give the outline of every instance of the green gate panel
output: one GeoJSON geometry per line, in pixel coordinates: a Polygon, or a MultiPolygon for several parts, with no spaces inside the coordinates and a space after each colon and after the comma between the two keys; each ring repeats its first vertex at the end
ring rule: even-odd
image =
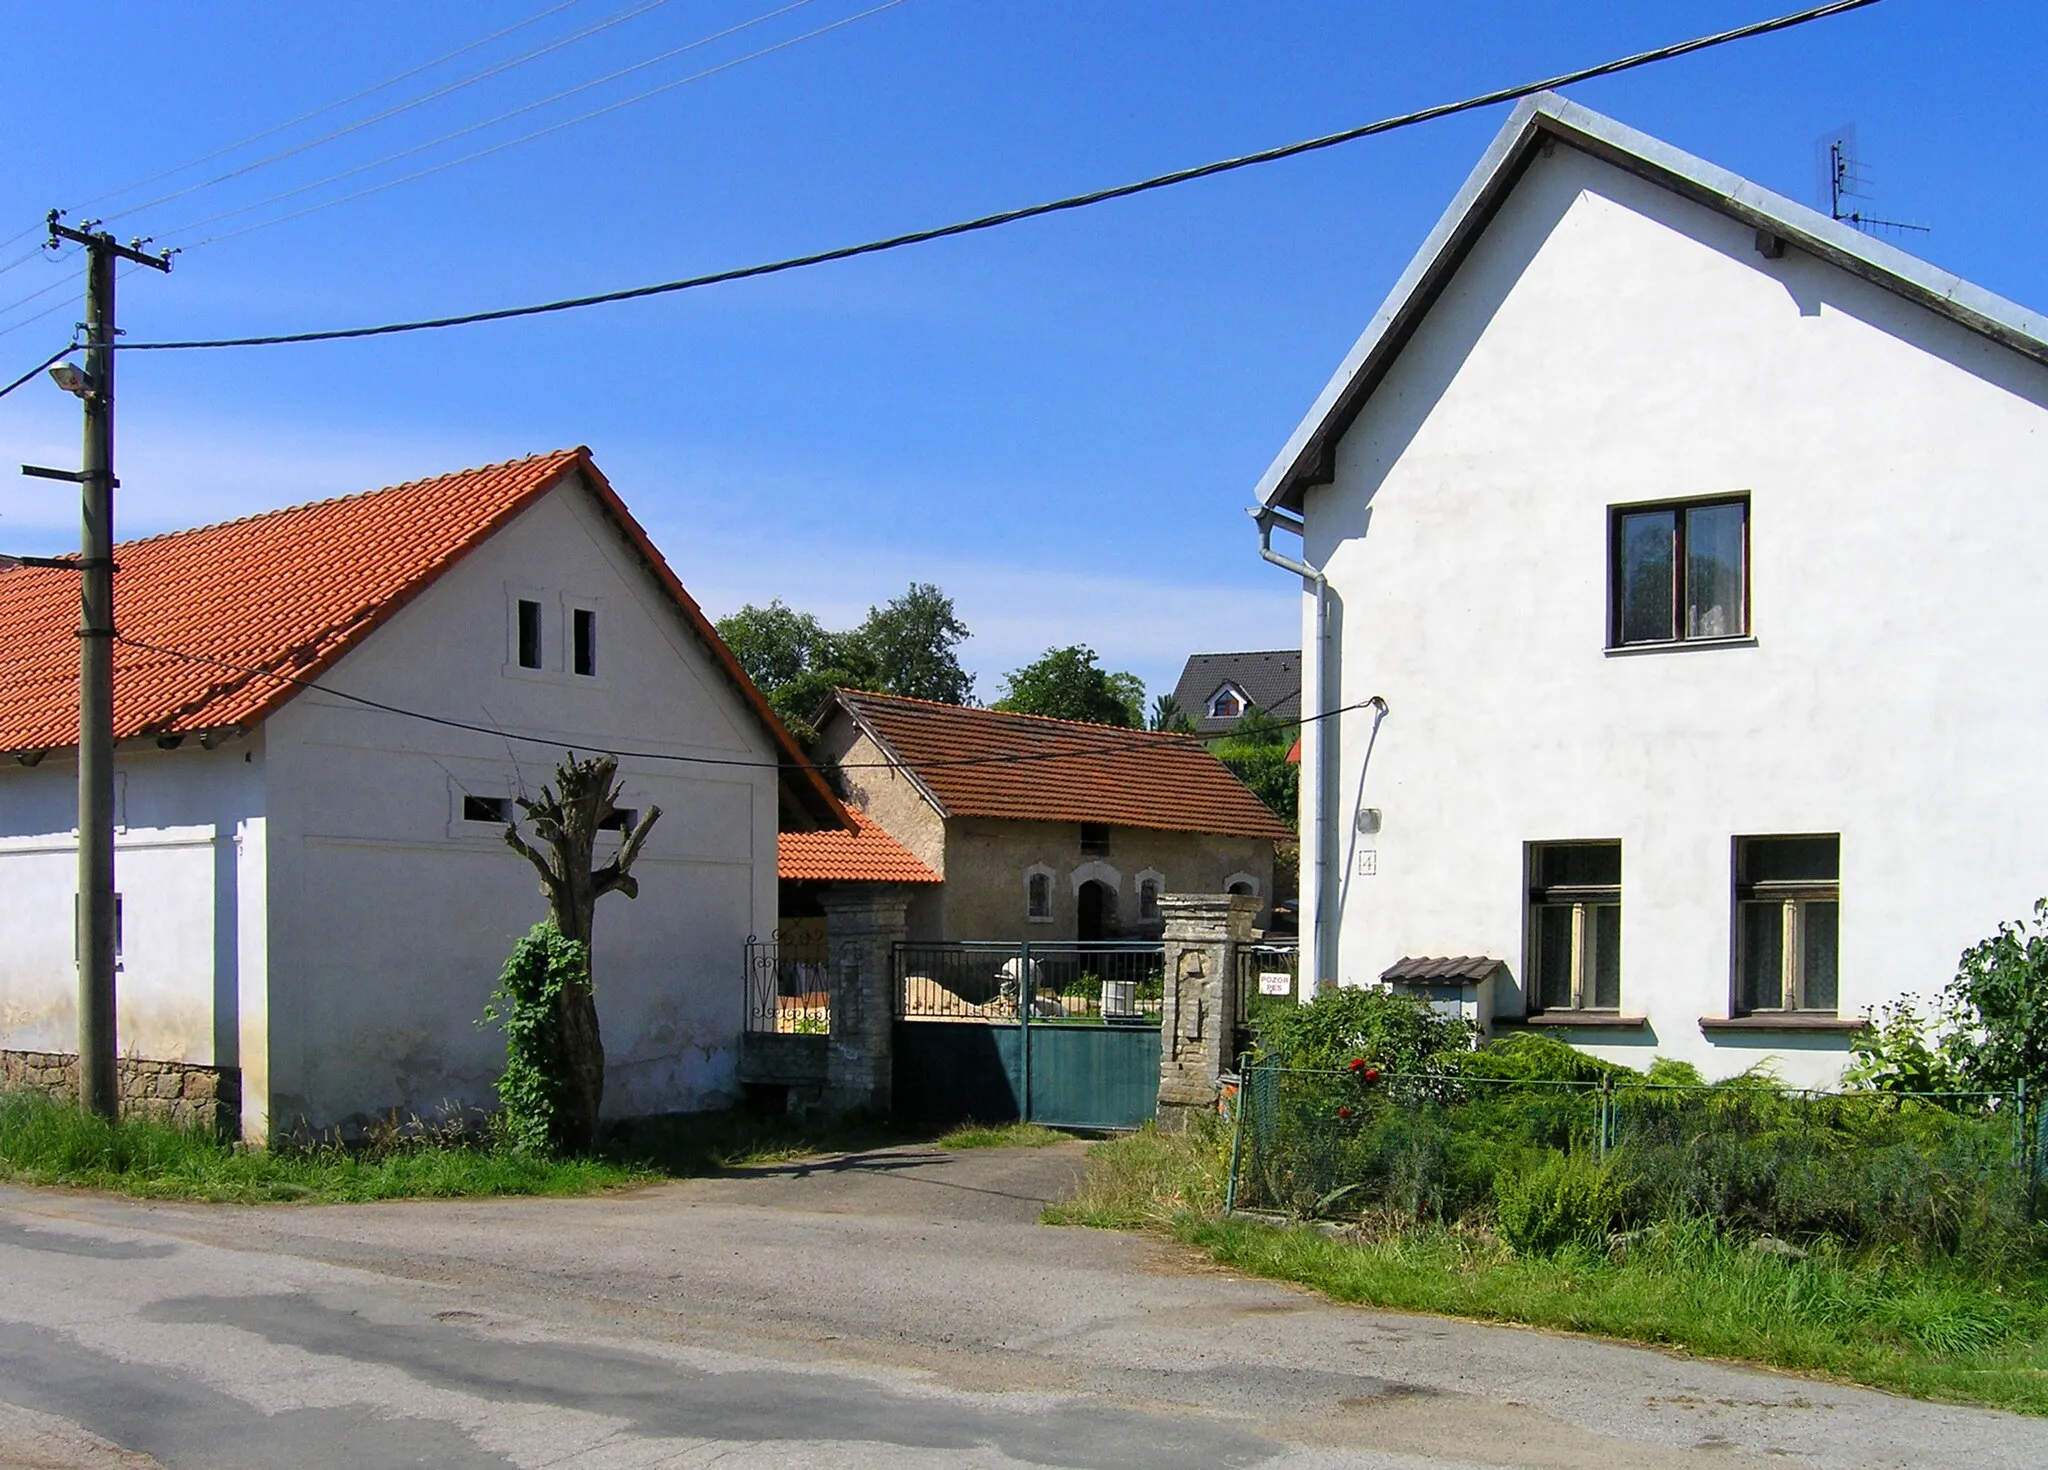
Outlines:
{"type": "Polygon", "coordinates": [[[1050,1126],[1109,1129],[1135,1129],[1155,1116],[1161,1057],[1161,1031],[1157,1026],[1047,1024],[1030,1026],[1030,1120],[1050,1126]]]}
{"type": "Polygon", "coordinates": [[[1016,1122],[1023,1114],[1023,1027],[1015,1023],[931,1020],[899,1020],[894,1023],[893,1110],[901,1118],[945,1122],[969,1118],[988,1123],[1016,1122]]]}

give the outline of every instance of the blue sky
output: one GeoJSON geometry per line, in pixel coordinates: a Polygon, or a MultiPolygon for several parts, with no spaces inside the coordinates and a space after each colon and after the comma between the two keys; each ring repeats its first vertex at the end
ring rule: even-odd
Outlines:
{"type": "MultiPolygon", "coordinates": [[[[1299,636],[1294,585],[1256,558],[1249,490],[1505,116],[1502,107],[1218,180],[981,236],[650,303],[380,342],[124,358],[120,384],[121,534],[165,530],[573,443],[585,443],[713,614],[776,595],[842,625],[916,578],[945,586],[977,635],[965,651],[990,699],[1002,674],[1052,644],[1084,641],[1160,690],[1190,650],[1291,645],[1299,636]]],[[[186,250],[172,277],[123,280],[120,320],[136,339],[342,325],[581,293],[773,258],[1049,197],[1307,136],[1795,8],[1792,0],[1670,0],[1666,3],[1086,3],[1082,0],[906,0],[890,8],[547,137],[291,221],[186,250]]],[[[2005,296],[2048,307],[2048,112],[2036,100],[2048,62],[2048,13],[2036,2],[1888,0],[1868,11],[1573,90],[1575,99],[1810,203],[1817,135],[1853,119],[1880,213],[1934,227],[1901,243],[2005,296]]],[[[294,117],[545,10],[553,3],[115,4],[11,7],[0,106],[0,234],[294,117]]],[[[382,158],[766,13],[777,0],[669,0],[600,34],[327,144],[111,224],[187,244],[421,168],[860,14],[878,0],[811,0],[737,35],[379,170],[196,229],[195,222],[382,158]]],[[[102,209],[193,184],[633,8],[633,0],[582,0],[441,68],[102,209]]],[[[67,337],[75,300],[77,265],[37,259],[0,276],[0,303],[56,289],[0,316],[0,380],[24,369],[67,337]]],[[[76,403],[37,383],[0,402],[0,461],[73,462],[76,403]]],[[[75,545],[75,511],[62,485],[0,478],[0,548],[35,552],[75,545]]]]}

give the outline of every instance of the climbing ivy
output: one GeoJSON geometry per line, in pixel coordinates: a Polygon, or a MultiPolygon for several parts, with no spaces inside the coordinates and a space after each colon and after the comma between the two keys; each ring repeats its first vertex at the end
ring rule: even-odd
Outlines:
{"type": "Polygon", "coordinates": [[[542,921],[517,943],[483,1014],[483,1023],[499,1027],[507,1038],[507,1065],[497,1085],[501,1106],[501,1123],[509,1142],[523,1152],[551,1156],[564,1152],[572,1129],[570,1101],[571,1069],[561,1021],[561,998],[568,987],[588,984],[589,954],[587,945],[564,936],[551,921],[542,921]]]}

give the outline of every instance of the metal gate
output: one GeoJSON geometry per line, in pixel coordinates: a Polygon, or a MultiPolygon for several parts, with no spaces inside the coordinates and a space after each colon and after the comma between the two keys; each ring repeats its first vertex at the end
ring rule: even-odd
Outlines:
{"type": "Polygon", "coordinates": [[[895,950],[896,1006],[893,1085],[896,1111],[902,1116],[936,1120],[1031,1121],[1053,1126],[1116,1129],[1135,1128],[1154,1116],[1159,1078],[1164,948],[1157,942],[1102,941],[1043,943],[973,942],[899,945],[895,950]]]}

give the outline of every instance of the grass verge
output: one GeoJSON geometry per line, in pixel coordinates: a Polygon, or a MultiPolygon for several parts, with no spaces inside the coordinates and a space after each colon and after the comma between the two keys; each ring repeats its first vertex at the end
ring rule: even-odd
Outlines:
{"type": "Polygon", "coordinates": [[[363,1146],[324,1144],[256,1151],[222,1143],[211,1134],[128,1117],[111,1124],[31,1092],[0,1092],[0,1179],[23,1184],[101,1189],[148,1198],[177,1198],[229,1203],[342,1203],[403,1198],[576,1195],[670,1178],[696,1176],[900,1139],[886,1124],[860,1118],[814,1122],[733,1112],[640,1120],[612,1130],[595,1158],[546,1159],[499,1146],[387,1130],[363,1146]]]}
{"type": "Polygon", "coordinates": [[[2048,1271],[1973,1272],[1962,1265],[1879,1253],[1852,1254],[1821,1241],[1804,1259],[1758,1252],[1700,1222],[1674,1222],[1640,1234],[1619,1256],[1573,1248],[1550,1256],[1516,1256],[1484,1232],[1442,1228],[1390,1230],[1350,1238],[1221,1215],[1228,1140],[1214,1128],[1176,1137],[1148,1130],[1094,1147],[1089,1176],[1074,1199],[1046,1211],[1048,1223],[1154,1229],[1205,1251],[1217,1262],[1254,1275],[1311,1286],[1338,1301],[1604,1335],[1828,1377],[1919,1397],[1980,1404],[2048,1416],[2048,1271]]]}
{"type": "Polygon", "coordinates": [[[1069,1135],[1035,1124],[981,1125],[969,1120],[934,1140],[938,1147],[953,1150],[1000,1148],[1041,1148],[1064,1141],[1069,1135]]]}

